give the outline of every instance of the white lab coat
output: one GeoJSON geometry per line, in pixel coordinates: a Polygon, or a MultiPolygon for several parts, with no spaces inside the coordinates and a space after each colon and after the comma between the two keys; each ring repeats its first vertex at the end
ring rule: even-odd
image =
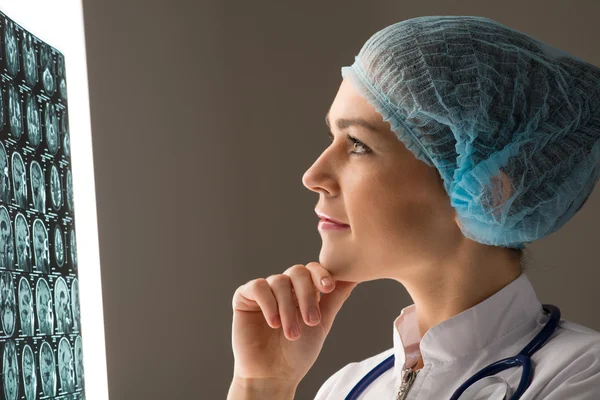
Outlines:
{"type": "MultiPolygon", "coordinates": [[[[359,398],[363,400],[395,400],[400,386],[404,365],[413,367],[422,352],[424,366],[417,375],[408,393],[407,400],[448,400],[456,389],[474,374],[486,366],[501,359],[515,355],[525,347],[543,327],[548,318],[527,276],[523,274],[496,293],[475,306],[434,326],[421,339],[418,329],[414,304],[405,308],[394,322],[393,331],[393,348],[361,361],[348,364],[327,379],[316,394],[315,400],[343,400],[350,391],[368,372],[391,354],[395,355],[395,365],[369,385],[359,398]]],[[[537,350],[531,358],[533,370],[531,385],[520,400],[600,400],[600,332],[561,318],[558,328],[542,348],[537,350]]],[[[520,380],[522,367],[512,367],[495,375],[505,379],[514,393],[520,380]]]]}

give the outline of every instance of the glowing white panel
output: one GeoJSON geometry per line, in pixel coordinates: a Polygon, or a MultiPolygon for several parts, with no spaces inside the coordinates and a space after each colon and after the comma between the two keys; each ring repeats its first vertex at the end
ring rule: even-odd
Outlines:
{"type": "Polygon", "coordinates": [[[75,205],[74,209],[77,247],[78,268],[85,379],[85,394],[87,400],[104,400],[108,398],[100,265],[99,257],[94,177],[86,59],[82,7],[80,0],[43,1],[39,0],[0,0],[0,11],[33,35],[61,52],[65,56],[66,76],[68,96],[68,118],[71,146],[71,157],[75,205]]]}

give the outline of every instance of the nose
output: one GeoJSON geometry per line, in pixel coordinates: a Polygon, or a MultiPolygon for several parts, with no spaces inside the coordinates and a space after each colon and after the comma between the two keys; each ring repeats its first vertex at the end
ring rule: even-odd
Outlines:
{"type": "Polygon", "coordinates": [[[302,177],[302,182],[305,187],[310,190],[315,191],[315,181],[314,174],[315,176],[314,168],[314,164],[306,170],[302,177]]]}
{"type": "Polygon", "coordinates": [[[328,150],[325,150],[319,157],[305,172],[302,177],[302,184],[308,189],[317,193],[328,193],[330,194],[336,190],[336,181],[332,172],[331,163],[328,156],[328,150]]]}

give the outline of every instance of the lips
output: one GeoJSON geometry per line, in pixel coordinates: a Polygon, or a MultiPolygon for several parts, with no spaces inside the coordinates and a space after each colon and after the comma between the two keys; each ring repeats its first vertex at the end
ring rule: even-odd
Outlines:
{"type": "Polygon", "coordinates": [[[333,218],[328,215],[317,210],[315,210],[316,214],[321,218],[319,219],[330,222],[343,226],[349,226],[349,225],[342,222],[333,218]]]}
{"type": "Polygon", "coordinates": [[[337,225],[344,226],[348,226],[347,224],[343,224],[334,220],[331,220],[326,218],[322,218],[319,220],[323,221],[336,224],[337,225]]]}

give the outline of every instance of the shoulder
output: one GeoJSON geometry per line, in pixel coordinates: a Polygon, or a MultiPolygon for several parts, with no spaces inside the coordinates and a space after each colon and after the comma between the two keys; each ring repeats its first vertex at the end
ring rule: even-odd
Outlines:
{"type": "Polygon", "coordinates": [[[600,332],[584,325],[567,320],[561,319],[558,328],[549,341],[548,344],[553,344],[549,347],[555,347],[568,346],[569,349],[574,350],[580,350],[586,352],[591,349],[596,349],[600,348],[600,332]]]}
{"type": "Polygon", "coordinates": [[[600,332],[583,325],[570,321],[561,319],[559,326],[546,344],[539,349],[537,353],[532,356],[536,363],[536,375],[544,381],[544,387],[542,393],[544,399],[555,400],[567,398],[588,399],[598,399],[600,392],[600,332]]]}
{"type": "Polygon", "coordinates": [[[345,366],[338,370],[325,381],[318,391],[314,400],[321,400],[338,398],[340,393],[348,393],[360,379],[373,368],[380,363],[393,354],[393,347],[361,361],[348,363],[345,366]],[[334,392],[337,397],[333,396],[334,392]]]}
{"type": "Polygon", "coordinates": [[[586,326],[565,319],[561,319],[559,325],[546,344],[539,349],[541,359],[552,358],[553,364],[561,361],[563,368],[565,363],[570,363],[577,359],[582,358],[594,357],[600,360],[600,332],[586,326]]]}

